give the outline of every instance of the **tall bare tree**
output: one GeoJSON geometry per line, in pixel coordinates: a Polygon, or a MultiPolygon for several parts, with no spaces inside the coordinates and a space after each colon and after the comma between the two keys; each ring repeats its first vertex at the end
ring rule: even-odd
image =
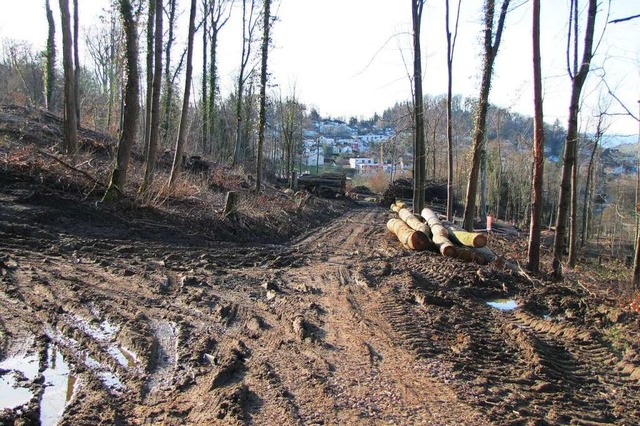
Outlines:
{"type": "Polygon", "coordinates": [[[532,27],[534,94],[534,134],[533,167],[532,204],[528,250],[528,261],[527,268],[536,274],[539,269],[542,210],[544,201],[543,196],[544,150],[545,140],[542,89],[541,55],[540,48],[540,0],[533,0],[533,22],[532,27]]]}
{"type": "Polygon", "coordinates": [[[414,51],[413,84],[414,82],[413,93],[414,149],[414,165],[413,206],[414,212],[419,212],[423,209],[425,200],[424,187],[426,168],[425,145],[424,104],[422,84],[421,43],[420,44],[421,23],[423,10],[426,0],[411,0],[412,8],[413,42],[414,51]]]}
{"type": "Polygon", "coordinates": [[[48,24],[48,32],[46,52],[46,64],[45,87],[45,107],[50,110],[53,108],[53,96],[55,85],[56,75],[55,66],[56,58],[55,35],[55,22],[52,10],[51,9],[49,0],[45,0],[46,15],[48,24]]]}
{"type": "Polygon", "coordinates": [[[125,91],[125,99],[123,115],[123,127],[119,141],[116,166],[113,171],[111,181],[104,198],[109,199],[122,195],[127,178],[128,168],[132,149],[136,141],[140,110],[138,101],[139,87],[138,44],[137,24],[134,19],[134,15],[130,0],[119,0],[120,11],[125,33],[127,81],[125,91]]]}
{"type": "Polygon", "coordinates": [[[487,113],[489,105],[488,101],[494,64],[499,48],[510,0],[503,0],[498,21],[495,25],[495,35],[494,32],[495,0],[485,0],[484,11],[485,15],[483,68],[482,79],[474,126],[472,148],[472,162],[467,185],[463,225],[465,229],[472,230],[474,226],[474,221],[480,164],[485,148],[485,137],[487,113]]]}
{"type": "Polygon", "coordinates": [[[242,133],[243,109],[243,100],[245,84],[250,76],[250,71],[248,67],[251,56],[252,45],[254,40],[254,33],[257,21],[255,11],[255,0],[242,1],[242,46],[241,59],[236,90],[236,137],[234,155],[232,165],[234,167],[240,163],[244,148],[244,143],[249,141],[243,140],[242,133]]]}
{"type": "MultiPolygon", "coordinates": [[[[164,115],[163,129],[164,133],[163,137],[166,138],[168,136],[172,122],[172,117],[173,85],[174,79],[171,70],[171,61],[173,45],[175,41],[175,31],[177,7],[177,0],[167,0],[168,4],[167,17],[167,36],[165,48],[165,57],[164,78],[165,82],[164,115]]],[[[156,12],[162,13],[163,8],[156,12]]]]}
{"type": "Polygon", "coordinates": [[[576,159],[578,140],[578,117],[581,93],[590,69],[590,65],[593,55],[593,43],[597,10],[597,0],[588,0],[588,8],[582,58],[578,65],[578,24],[578,0],[571,0],[571,7],[568,43],[567,47],[568,73],[572,83],[567,131],[563,160],[563,164],[554,244],[554,253],[552,265],[554,278],[562,278],[562,263],[566,246],[567,226],[571,197],[573,169],[576,165],[576,159]],[[570,60],[572,50],[573,52],[573,61],[570,60]],[[573,46],[570,45],[573,39],[573,46]]]}
{"type": "Polygon", "coordinates": [[[189,109],[190,93],[193,69],[193,50],[195,31],[195,21],[197,5],[196,0],[191,0],[188,34],[188,40],[186,65],[185,86],[183,98],[183,102],[175,151],[174,159],[169,181],[169,187],[173,186],[180,171],[182,158],[187,132],[189,117],[188,113],[189,109]]]}
{"type": "Polygon", "coordinates": [[[208,8],[207,15],[210,20],[208,31],[205,28],[205,36],[206,42],[203,41],[203,78],[203,91],[202,95],[204,108],[203,109],[203,133],[207,133],[203,137],[203,152],[207,153],[211,153],[213,148],[215,129],[214,125],[216,120],[216,99],[218,91],[217,72],[217,53],[219,33],[228,21],[230,16],[232,2],[229,0],[204,0],[203,4],[208,8]],[[209,61],[207,62],[206,45],[209,44],[209,61]]]}
{"type": "Polygon", "coordinates": [[[155,6],[156,0],[149,0],[148,3],[146,35],[146,84],[145,107],[145,113],[144,146],[144,153],[146,157],[149,144],[149,139],[151,135],[151,122],[153,89],[154,69],[154,40],[155,6]]]}
{"type": "Polygon", "coordinates": [[[80,106],[80,72],[79,47],[79,17],[78,0],[73,0],[74,9],[73,41],[74,63],[74,87],[76,103],[75,109],[76,121],[77,126],[80,127],[81,123],[80,106]]]}
{"type": "Polygon", "coordinates": [[[260,97],[259,114],[259,129],[256,168],[256,184],[255,191],[260,192],[262,183],[263,169],[263,148],[265,135],[266,119],[266,96],[267,76],[268,54],[270,39],[271,15],[270,16],[271,0],[264,0],[263,29],[263,35],[261,57],[260,97]]]}
{"type": "Polygon", "coordinates": [[[457,36],[460,13],[461,0],[458,1],[454,30],[453,34],[450,29],[450,13],[449,0],[445,0],[446,19],[447,55],[447,73],[448,77],[447,92],[447,200],[446,215],[448,220],[453,221],[454,189],[453,148],[452,102],[453,61],[457,36]]]}
{"type": "Polygon", "coordinates": [[[587,172],[584,193],[582,209],[582,225],[580,246],[584,247],[587,235],[590,229],[589,224],[591,220],[590,216],[592,215],[591,201],[593,190],[593,184],[596,165],[596,155],[598,151],[602,137],[608,126],[605,122],[605,118],[607,114],[606,110],[609,106],[600,105],[601,109],[597,117],[596,130],[593,139],[593,143],[587,168],[587,172]]]}
{"type": "Polygon", "coordinates": [[[284,168],[284,173],[288,180],[289,187],[292,188],[294,183],[292,175],[295,164],[295,158],[296,144],[301,138],[304,109],[304,105],[300,104],[296,97],[295,86],[290,96],[284,99],[280,96],[277,107],[279,119],[279,130],[282,140],[282,145],[284,168]]]}
{"type": "Polygon", "coordinates": [[[201,94],[201,114],[202,138],[201,142],[202,146],[202,152],[205,153],[208,147],[209,143],[210,132],[209,129],[211,125],[209,121],[209,109],[208,86],[208,63],[209,24],[208,20],[211,13],[209,3],[210,0],[202,0],[203,17],[202,20],[202,71],[201,94]]]}
{"type": "Polygon", "coordinates": [[[71,21],[68,0],[59,0],[61,15],[61,22],[63,49],[64,89],[64,131],[65,135],[64,144],[64,152],[70,155],[74,155],[78,149],[77,130],[76,101],[74,85],[74,71],[72,47],[73,41],[71,31],[71,21]]]}
{"type": "Polygon", "coordinates": [[[163,37],[163,4],[162,0],[155,0],[155,29],[154,52],[154,63],[152,95],[151,117],[150,124],[150,135],[146,152],[145,171],[143,183],[141,189],[142,192],[146,191],[151,185],[155,171],[155,167],[159,134],[160,117],[161,111],[160,99],[162,82],[162,53],[163,45],[162,41],[163,37]]]}

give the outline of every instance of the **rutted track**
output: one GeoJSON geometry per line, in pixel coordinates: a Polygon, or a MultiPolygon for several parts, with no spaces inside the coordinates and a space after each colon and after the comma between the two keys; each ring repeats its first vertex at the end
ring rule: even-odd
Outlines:
{"type": "MultiPolygon", "coordinates": [[[[410,260],[407,267],[413,271],[403,282],[395,285],[391,282],[383,306],[384,314],[407,347],[423,358],[439,361],[434,366],[434,373],[452,383],[464,397],[485,409],[490,421],[501,424],[521,424],[535,419],[550,424],[634,424],[640,416],[640,406],[638,358],[630,347],[624,355],[598,329],[606,324],[602,315],[594,315],[587,304],[583,303],[583,323],[536,309],[537,313],[529,311],[528,297],[534,299],[538,289],[514,274],[494,271],[482,271],[448,260],[428,258],[417,264],[410,260]],[[505,297],[515,294],[521,306],[515,311],[503,312],[488,306],[484,301],[497,296],[505,297]]],[[[574,294],[564,302],[572,306],[581,301],[584,295],[574,294]]],[[[572,293],[568,288],[560,289],[572,293]]]]}
{"type": "MultiPolygon", "coordinates": [[[[69,398],[59,419],[62,424],[427,424],[632,424],[640,415],[638,342],[616,337],[626,322],[573,288],[534,285],[517,275],[490,267],[480,267],[427,253],[408,253],[383,230],[388,213],[377,207],[360,207],[286,245],[241,245],[207,242],[164,226],[107,218],[98,206],[66,204],[67,209],[54,208],[61,200],[1,191],[0,230],[0,356],[33,356],[44,367],[52,362],[51,349],[61,352],[70,367],[69,398]],[[500,312],[484,304],[486,298],[514,296],[521,306],[514,312],[500,312]]],[[[20,419],[28,424],[38,424],[42,395],[47,386],[41,372],[23,384],[33,395],[26,407],[0,414],[5,424],[20,419]]]]}

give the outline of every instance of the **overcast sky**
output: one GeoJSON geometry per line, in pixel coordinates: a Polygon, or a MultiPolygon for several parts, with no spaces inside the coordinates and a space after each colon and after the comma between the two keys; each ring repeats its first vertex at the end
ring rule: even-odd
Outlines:
{"type": "MultiPolygon", "coordinates": [[[[396,0],[273,0],[279,18],[273,30],[273,45],[269,66],[273,90],[288,94],[294,86],[297,96],[304,102],[317,108],[323,116],[368,118],[399,101],[410,99],[410,86],[406,69],[412,67],[410,1],[396,0]]],[[[530,1],[512,0],[515,7],[508,17],[502,45],[497,59],[490,102],[528,115],[532,114],[531,18],[530,1]]],[[[607,81],[616,94],[636,115],[640,96],[640,20],[608,25],[594,62],[598,75],[606,74],[607,81]]],[[[566,71],[565,51],[569,0],[542,0],[542,23],[545,111],[545,121],[552,122],[558,118],[565,126],[570,86],[566,71]]],[[[462,11],[454,67],[454,92],[467,97],[477,97],[482,56],[481,35],[482,0],[462,0],[462,11]]],[[[444,31],[444,0],[427,0],[423,21],[423,61],[425,92],[436,95],[446,93],[446,45],[444,31]]],[[[38,50],[44,46],[47,27],[44,10],[44,0],[0,0],[5,3],[0,19],[0,37],[30,40],[38,50]]],[[[238,49],[242,28],[232,20],[221,32],[219,67],[223,93],[231,90],[240,59],[238,49]]],[[[589,117],[597,108],[600,96],[599,79],[593,74],[586,89],[583,110],[583,129],[588,130],[589,117]]],[[[81,26],[90,26],[108,0],[80,0],[81,26]]],[[[640,14],[640,0],[612,0],[611,19],[640,14]]],[[[638,122],[627,117],[611,117],[611,131],[635,135],[638,131],[638,122]]],[[[598,38],[601,33],[606,11],[606,2],[601,1],[598,38]]],[[[59,23],[58,0],[51,0],[57,22],[59,23]]],[[[624,111],[614,102],[610,111],[617,113],[624,111]]],[[[181,9],[186,9],[188,1],[180,0],[181,9]]],[[[188,14],[185,10],[180,18],[184,23],[188,14]]]]}

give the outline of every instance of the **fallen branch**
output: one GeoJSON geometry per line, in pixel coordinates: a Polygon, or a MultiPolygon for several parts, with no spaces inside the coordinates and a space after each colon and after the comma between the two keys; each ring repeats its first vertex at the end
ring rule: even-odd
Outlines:
{"type": "Polygon", "coordinates": [[[75,172],[80,174],[89,180],[96,185],[102,188],[102,189],[106,189],[107,187],[106,185],[95,178],[86,172],[75,167],[55,156],[38,149],[35,151],[44,156],[57,162],[67,168],[75,172]]]}

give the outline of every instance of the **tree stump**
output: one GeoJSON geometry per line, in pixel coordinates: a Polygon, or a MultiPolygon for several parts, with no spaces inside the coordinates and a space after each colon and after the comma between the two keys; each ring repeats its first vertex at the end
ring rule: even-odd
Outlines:
{"type": "Polygon", "coordinates": [[[225,204],[223,213],[224,217],[235,217],[237,210],[237,199],[238,201],[237,193],[233,191],[226,192],[225,200],[225,204]]]}

